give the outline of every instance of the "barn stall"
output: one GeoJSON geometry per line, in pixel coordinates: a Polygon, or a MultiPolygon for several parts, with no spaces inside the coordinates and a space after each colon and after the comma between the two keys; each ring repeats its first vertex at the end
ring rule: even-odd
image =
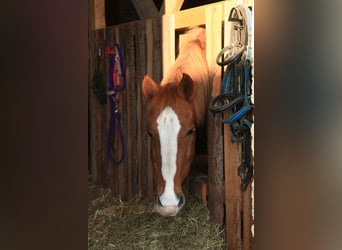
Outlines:
{"type": "MultiPolygon", "coordinates": [[[[146,200],[152,202],[155,194],[155,187],[150,159],[150,139],[146,132],[146,103],[141,90],[141,82],[145,74],[149,74],[155,81],[160,81],[167,70],[174,62],[186,28],[199,25],[205,27],[207,40],[207,58],[211,75],[211,98],[218,95],[224,70],[215,61],[218,54],[231,40],[228,18],[233,7],[242,4],[253,9],[254,1],[223,1],[187,9],[180,10],[184,1],[163,1],[158,11],[156,1],[132,1],[140,19],[106,27],[104,1],[96,0],[90,2],[89,43],[89,161],[90,183],[109,188],[114,199],[120,200],[119,204],[146,200]],[[122,51],[126,80],[125,90],[121,91],[117,99],[120,119],[110,137],[108,134],[111,114],[110,96],[103,92],[102,83],[107,92],[110,68],[110,53],[117,43],[122,51]],[[122,156],[122,162],[114,162],[108,158],[109,151],[115,161],[119,161],[122,156]],[[111,142],[108,150],[107,141],[111,142]]],[[[204,206],[210,216],[210,221],[220,226],[224,231],[225,245],[227,249],[253,249],[254,224],[253,219],[253,180],[243,192],[240,188],[241,180],[236,171],[241,163],[241,142],[231,142],[231,126],[221,122],[228,117],[226,113],[213,115],[208,113],[207,129],[204,133],[207,150],[200,150],[193,164],[199,171],[193,171],[185,184],[190,195],[197,195],[200,199],[199,207],[204,206]]],[[[253,128],[252,126],[251,146],[253,150],[253,128]]],[[[253,163],[253,153],[251,159],[253,163]]]]}

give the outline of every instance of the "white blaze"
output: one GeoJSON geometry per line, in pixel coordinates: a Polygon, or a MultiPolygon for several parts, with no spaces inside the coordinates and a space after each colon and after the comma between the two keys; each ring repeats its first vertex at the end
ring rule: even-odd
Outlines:
{"type": "Polygon", "coordinates": [[[163,206],[166,205],[178,205],[179,201],[174,191],[174,177],[176,173],[177,141],[178,133],[180,129],[180,123],[177,115],[171,107],[166,107],[160,114],[157,119],[157,122],[160,141],[162,166],[161,170],[165,183],[165,188],[164,193],[160,196],[160,200],[163,206]]]}

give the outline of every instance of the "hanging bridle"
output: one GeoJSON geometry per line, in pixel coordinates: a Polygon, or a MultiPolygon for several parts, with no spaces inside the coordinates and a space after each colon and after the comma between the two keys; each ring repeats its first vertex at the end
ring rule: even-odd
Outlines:
{"type": "Polygon", "coordinates": [[[105,51],[107,55],[110,55],[110,70],[108,88],[107,94],[110,96],[110,117],[108,133],[107,140],[107,147],[108,157],[113,164],[119,164],[123,161],[125,154],[125,148],[123,134],[121,127],[121,116],[119,108],[119,101],[120,93],[125,89],[126,85],[126,79],[124,67],[123,62],[123,57],[119,45],[115,43],[114,50],[110,50],[110,46],[107,46],[105,51]],[[113,158],[111,147],[111,137],[115,134],[116,125],[119,133],[118,136],[119,142],[121,146],[121,157],[117,160],[113,158]]]}
{"type": "MultiPolygon", "coordinates": [[[[227,46],[221,50],[216,59],[217,64],[221,66],[228,66],[221,83],[220,94],[211,100],[209,106],[210,111],[214,114],[220,113],[224,111],[228,111],[228,118],[222,122],[230,125],[232,133],[231,138],[232,142],[242,142],[242,160],[241,164],[238,168],[238,174],[241,178],[241,190],[245,190],[249,183],[253,174],[253,167],[251,164],[251,153],[250,130],[253,122],[250,111],[255,107],[251,102],[251,41],[250,37],[246,37],[245,41],[242,41],[242,30],[246,31],[251,27],[247,27],[248,22],[242,13],[242,6],[238,6],[231,9],[228,21],[233,22],[234,31],[237,32],[237,41],[227,46]],[[231,52],[228,58],[223,58],[227,52],[231,52]]],[[[244,9],[247,13],[250,10],[244,9]]],[[[251,30],[249,29],[248,35],[251,30]]]]}

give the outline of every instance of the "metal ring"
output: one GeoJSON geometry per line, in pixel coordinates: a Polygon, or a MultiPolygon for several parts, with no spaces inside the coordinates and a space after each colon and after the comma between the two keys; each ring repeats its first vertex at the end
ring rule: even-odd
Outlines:
{"type": "Polygon", "coordinates": [[[230,57],[225,61],[220,62],[221,57],[223,56],[226,51],[230,50],[234,47],[236,47],[237,46],[232,46],[230,45],[223,48],[218,55],[216,59],[216,63],[221,66],[223,66],[233,62],[239,58],[241,58],[240,57],[246,48],[247,47],[243,45],[238,52],[230,57]]]}

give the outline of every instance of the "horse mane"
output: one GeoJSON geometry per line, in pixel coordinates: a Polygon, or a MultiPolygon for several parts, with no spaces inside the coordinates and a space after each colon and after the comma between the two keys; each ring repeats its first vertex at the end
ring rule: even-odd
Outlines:
{"type": "MultiPolygon", "coordinates": [[[[192,79],[194,83],[194,89],[195,93],[193,103],[192,103],[195,113],[197,127],[203,123],[206,116],[208,103],[209,81],[209,71],[206,59],[206,50],[205,29],[197,27],[189,29],[185,34],[185,39],[183,40],[183,44],[177,57],[175,62],[166,74],[161,82],[162,86],[168,85],[174,89],[178,86],[174,83],[179,83],[184,73],[188,74],[192,79]]],[[[170,91],[168,92],[172,93],[175,91],[170,91]]]]}

